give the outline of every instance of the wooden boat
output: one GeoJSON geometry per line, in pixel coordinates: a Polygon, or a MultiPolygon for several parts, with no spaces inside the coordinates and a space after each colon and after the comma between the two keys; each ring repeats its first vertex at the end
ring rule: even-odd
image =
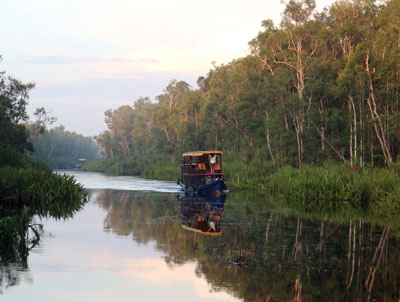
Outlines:
{"type": "Polygon", "coordinates": [[[202,192],[213,192],[217,193],[224,192],[226,187],[222,170],[222,159],[223,151],[194,151],[188,152],[182,154],[181,177],[178,183],[185,191],[202,192]]]}

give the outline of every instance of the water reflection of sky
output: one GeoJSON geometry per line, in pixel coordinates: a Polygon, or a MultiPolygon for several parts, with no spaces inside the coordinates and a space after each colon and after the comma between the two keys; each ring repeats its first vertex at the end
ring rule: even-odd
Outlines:
{"type": "Polygon", "coordinates": [[[330,212],[305,208],[293,203],[289,215],[286,207],[258,197],[230,193],[226,202],[216,202],[211,198],[201,199],[201,205],[194,196],[154,192],[154,188],[164,188],[168,192],[174,192],[175,184],[171,182],[150,185],[144,180],[126,177],[118,184],[118,178],[92,173],[77,173],[80,182],[87,188],[97,181],[99,186],[120,185],[124,190],[89,189],[91,201],[69,221],[43,220],[45,233],[42,237],[41,246],[32,250],[28,258],[28,269],[24,270],[22,261],[0,268],[5,281],[0,278],[0,301],[124,301],[129,299],[144,301],[238,301],[231,294],[246,301],[295,301],[304,300],[327,301],[399,301],[398,281],[400,277],[399,242],[399,232],[396,227],[382,226],[362,221],[357,215],[347,220],[326,219],[330,212]],[[218,222],[216,212],[223,213],[220,236],[209,236],[198,232],[194,229],[212,217],[214,222],[218,222]],[[124,183],[128,179],[143,190],[129,191],[124,183]]]}
{"type": "Polygon", "coordinates": [[[54,172],[61,173],[66,173],[74,175],[78,182],[84,185],[85,188],[90,189],[107,189],[124,190],[141,191],[168,192],[174,193],[180,191],[180,187],[175,182],[169,181],[161,181],[144,179],[139,177],[131,176],[114,176],[98,173],[86,172],[77,170],[75,171],[70,171],[58,170],[54,172]]]}
{"type": "Polygon", "coordinates": [[[40,247],[32,251],[29,257],[29,270],[27,274],[29,282],[24,281],[20,284],[7,289],[1,297],[1,301],[123,301],[127,300],[154,301],[233,301],[236,300],[225,292],[215,292],[205,279],[195,275],[196,262],[190,262],[180,265],[169,265],[163,259],[163,253],[156,250],[154,241],[144,244],[137,243],[130,237],[122,237],[110,232],[103,232],[103,224],[106,213],[94,203],[96,192],[84,209],[76,214],[74,218],[66,221],[55,221],[51,219],[44,221],[45,233],[40,247]]]}

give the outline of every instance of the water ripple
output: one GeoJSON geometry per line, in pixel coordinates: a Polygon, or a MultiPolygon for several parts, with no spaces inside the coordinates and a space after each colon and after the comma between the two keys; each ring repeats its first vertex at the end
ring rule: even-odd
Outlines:
{"type": "Polygon", "coordinates": [[[76,170],[55,170],[56,173],[73,175],[77,180],[80,183],[87,189],[111,189],[120,190],[143,191],[166,192],[171,193],[180,192],[180,187],[175,183],[177,182],[169,181],[149,180],[134,176],[114,176],[101,173],[91,172],[87,172],[76,170]]]}

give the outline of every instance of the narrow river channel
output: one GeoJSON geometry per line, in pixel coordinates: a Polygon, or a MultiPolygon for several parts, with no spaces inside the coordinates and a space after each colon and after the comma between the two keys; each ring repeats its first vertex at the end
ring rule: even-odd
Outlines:
{"type": "Polygon", "coordinates": [[[0,263],[0,301],[186,301],[399,301],[400,289],[400,233],[395,223],[384,224],[353,217],[328,217],[326,213],[284,206],[270,198],[258,196],[256,192],[248,193],[228,193],[226,199],[182,195],[174,182],[150,181],[135,177],[119,177],[75,171],[58,171],[73,174],[89,193],[89,202],[71,218],[64,220],[34,218],[35,222],[43,225],[41,240],[30,252],[26,263],[0,263]]]}

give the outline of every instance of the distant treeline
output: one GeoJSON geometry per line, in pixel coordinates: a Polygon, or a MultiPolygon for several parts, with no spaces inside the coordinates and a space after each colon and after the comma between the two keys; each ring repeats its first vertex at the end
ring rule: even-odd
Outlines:
{"type": "Polygon", "coordinates": [[[59,126],[50,130],[46,130],[35,140],[33,156],[38,158],[45,162],[54,168],[61,169],[74,168],[79,163],[78,159],[92,160],[99,156],[100,151],[95,141],[91,138],[83,136],[74,132],[70,132],[65,130],[64,126],[59,126]]]}
{"type": "Polygon", "coordinates": [[[156,103],[145,97],[138,99],[132,106],[128,105],[104,112],[108,129],[97,136],[97,141],[109,161],[103,161],[103,170],[109,170],[115,173],[126,174],[134,170],[139,173],[151,164],[170,166],[179,164],[181,152],[192,150],[217,149],[227,151],[229,161],[254,162],[270,162],[273,166],[320,164],[330,161],[360,166],[368,165],[389,166],[398,160],[400,148],[400,105],[399,101],[400,83],[400,2],[396,0],[383,1],[379,4],[372,0],[338,1],[321,13],[315,12],[315,0],[290,0],[284,10],[281,24],[277,27],[270,19],[262,22],[263,30],[249,43],[251,52],[248,56],[234,60],[228,64],[216,66],[205,76],[198,79],[198,89],[193,89],[184,81],[172,80],[158,97],[156,103]]]}

